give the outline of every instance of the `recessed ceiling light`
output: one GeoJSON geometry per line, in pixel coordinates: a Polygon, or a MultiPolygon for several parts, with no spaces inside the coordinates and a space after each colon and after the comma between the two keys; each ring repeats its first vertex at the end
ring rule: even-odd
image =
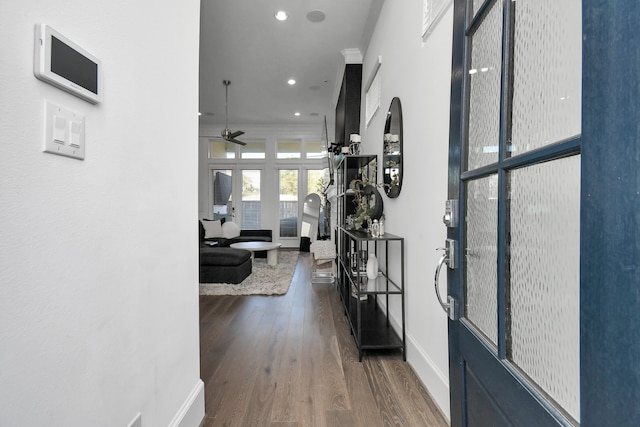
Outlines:
{"type": "Polygon", "coordinates": [[[301,113],[299,112],[295,112],[294,115],[295,116],[297,117],[301,115],[301,113]]]}
{"type": "Polygon", "coordinates": [[[198,112],[198,116],[201,116],[203,114],[200,112],[198,112]]]}
{"type": "Polygon", "coordinates": [[[289,79],[287,83],[290,85],[294,85],[296,84],[296,80],[294,79],[289,79]]]}
{"type": "Polygon", "coordinates": [[[275,18],[280,21],[283,21],[287,19],[288,18],[288,14],[284,11],[280,10],[275,13],[275,18]]]}
{"type": "Polygon", "coordinates": [[[323,21],[326,17],[325,13],[320,10],[313,10],[306,14],[306,16],[307,20],[313,23],[317,23],[323,21]]]}

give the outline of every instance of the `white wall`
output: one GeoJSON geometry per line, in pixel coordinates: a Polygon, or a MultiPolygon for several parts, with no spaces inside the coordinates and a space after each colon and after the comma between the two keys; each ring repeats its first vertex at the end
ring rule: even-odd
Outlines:
{"type": "MultiPolygon", "coordinates": [[[[443,246],[447,234],[442,219],[447,192],[447,172],[453,8],[449,9],[435,30],[423,44],[421,36],[422,0],[385,1],[363,63],[363,101],[365,97],[364,87],[381,55],[382,96],[381,107],[365,130],[364,102],[361,121],[362,153],[378,155],[380,178],[384,127],[387,111],[393,97],[400,97],[402,105],[404,138],[404,175],[402,189],[399,198],[391,199],[384,196],[385,228],[387,232],[405,237],[406,320],[408,347],[408,361],[416,371],[444,414],[449,415],[447,318],[437,302],[433,286],[433,277],[439,256],[435,249],[443,246]]],[[[400,311],[398,305],[391,307],[391,313],[399,321],[400,311]]],[[[441,287],[446,290],[446,280],[443,276],[441,287]]]]}
{"type": "Polygon", "coordinates": [[[197,210],[197,137],[199,9],[198,0],[157,2],[152,0],[93,2],[81,0],[27,0],[0,4],[0,145],[0,426],[125,426],[141,411],[144,426],[197,426],[204,413],[202,383],[199,378],[197,232],[194,220],[197,210]],[[104,103],[94,106],[38,80],[33,75],[33,40],[35,23],[47,23],[101,59],[105,69],[104,103]],[[81,161],[43,153],[43,106],[45,98],[86,115],[86,159],[81,161]]]}

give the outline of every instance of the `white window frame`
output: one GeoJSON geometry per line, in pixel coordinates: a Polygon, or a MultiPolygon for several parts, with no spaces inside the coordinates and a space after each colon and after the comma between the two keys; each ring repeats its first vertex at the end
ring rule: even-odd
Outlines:
{"type": "Polygon", "coordinates": [[[423,0],[423,9],[422,32],[422,40],[425,41],[435,28],[438,23],[449,7],[452,3],[452,0],[423,0]]]}

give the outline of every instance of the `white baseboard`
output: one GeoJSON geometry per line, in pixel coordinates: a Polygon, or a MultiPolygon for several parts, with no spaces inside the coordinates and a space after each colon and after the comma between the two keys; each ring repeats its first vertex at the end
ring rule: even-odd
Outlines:
{"type": "Polygon", "coordinates": [[[199,427],[205,415],[205,408],[204,383],[199,379],[194,388],[178,411],[169,425],[169,427],[199,427]]]}
{"type": "Polygon", "coordinates": [[[410,364],[440,410],[447,420],[450,421],[450,405],[449,382],[448,380],[437,367],[428,355],[409,333],[406,334],[408,359],[406,361],[410,364]]]}
{"type": "MultiPolygon", "coordinates": [[[[407,361],[425,387],[445,418],[450,422],[450,406],[449,383],[448,379],[438,368],[433,361],[411,334],[408,330],[406,333],[407,361]]],[[[391,324],[396,331],[401,331],[401,325],[396,320],[392,313],[389,317],[391,324]]],[[[381,298],[378,303],[386,314],[387,309],[381,298]]]]}

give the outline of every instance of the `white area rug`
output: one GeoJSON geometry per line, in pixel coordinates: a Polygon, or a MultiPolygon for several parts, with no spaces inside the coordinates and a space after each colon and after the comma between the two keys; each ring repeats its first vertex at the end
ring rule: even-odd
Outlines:
{"type": "Polygon", "coordinates": [[[290,286],[298,259],[299,251],[279,251],[278,256],[278,264],[275,266],[270,266],[266,264],[266,259],[262,258],[254,259],[252,265],[252,273],[245,280],[238,284],[218,283],[200,283],[200,295],[281,295],[286,293],[290,286]]]}

